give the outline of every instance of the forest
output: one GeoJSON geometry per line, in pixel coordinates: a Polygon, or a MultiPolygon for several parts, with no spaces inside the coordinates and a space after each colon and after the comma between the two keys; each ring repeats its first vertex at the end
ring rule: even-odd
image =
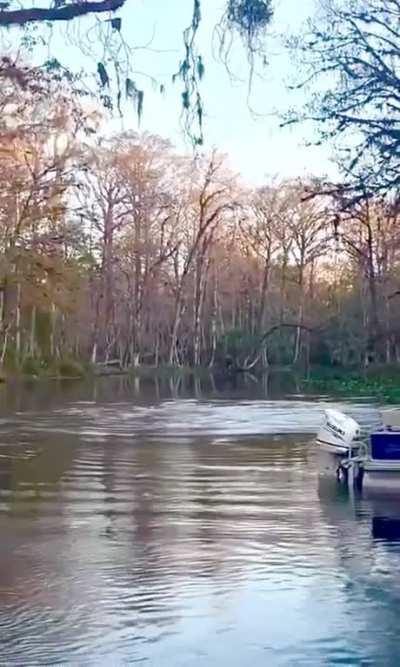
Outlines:
{"type": "MultiPolygon", "coordinates": [[[[270,365],[308,367],[313,364],[342,367],[363,367],[372,363],[400,363],[400,234],[397,192],[398,152],[396,58],[400,42],[391,34],[392,52],[384,52],[380,33],[372,45],[359,23],[371,26],[371,17],[344,13],[311,43],[306,40],[296,50],[304,53],[315,77],[319,66],[339,77],[337,90],[309,108],[314,120],[338,136],[352,129],[360,139],[355,156],[343,166],[344,182],[332,185],[316,179],[284,181],[272,179],[253,189],[229,169],[229,158],[212,149],[183,155],[165,138],[144,132],[102,133],[103,111],[83,93],[73,76],[60,73],[60,67],[39,68],[3,57],[0,68],[0,365],[5,369],[36,372],[56,365],[112,363],[126,369],[142,366],[220,367],[240,371],[265,368],[270,365]],[[353,106],[366,111],[368,119],[350,109],[348,80],[354,83],[353,106]],[[374,94],[378,116],[370,119],[374,94]],[[352,32],[358,48],[348,47],[352,32]],[[340,41],[347,26],[346,43],[340,41]],[[343,83],[343,69],[349,79],[343,83]]],[[[288,123],[302,120],[290,117],[288,123]]]]}

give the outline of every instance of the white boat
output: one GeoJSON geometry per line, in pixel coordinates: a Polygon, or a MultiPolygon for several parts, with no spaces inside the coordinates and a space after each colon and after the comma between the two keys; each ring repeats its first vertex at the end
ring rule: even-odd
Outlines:
{"type": "Polygon", "coordinates": [[[325,420],[316,437],[316,442],[318,449],[319,470],[322,475],[335,475],[338,480],[348,483],[353,483],[362,489],[383,492],[400,492],[400,409],[385,410],[381,414],[381,423],[380,427],[371,432],[367,438],[361,439],[361,427],[354,419],[336,410],[328,409],[325,413],[325,420]]]}

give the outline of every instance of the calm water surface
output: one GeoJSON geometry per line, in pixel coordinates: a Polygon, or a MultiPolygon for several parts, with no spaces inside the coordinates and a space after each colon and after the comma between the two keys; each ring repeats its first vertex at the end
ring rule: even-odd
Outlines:
{"type": "MultiPolygon", "coordinates": [[[[202,384],[184,387],[174,382],[136,382],[118,378],[99,381],[94,387],[75,382],[0,389],[0,665],[112,665],[141,663],[155,666],[378,665],[399,666],[400,570],[400,501],[350,497],[318,482],[312,438],[329,398],[295,396],[251,381],[248,388],[202,384]]],[[[339,405],[367,427],[377,419],[377,407],[371,401],[339,405]]]]}

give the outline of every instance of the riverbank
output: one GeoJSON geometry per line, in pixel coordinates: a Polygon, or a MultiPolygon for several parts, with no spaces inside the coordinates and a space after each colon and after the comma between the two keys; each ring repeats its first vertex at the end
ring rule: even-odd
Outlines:
{"type": "Polygon", "coordinates": [[[302,385],[306,391],[314,393],[342,396],[354,398],[358,397],[374,399],[381,403],[400,404],[400,367],[394,366],[380,366],[363,370],[325,369],[318,369],[312,370],[308,377],[302,380],[302,385]]]}
{"type": "Polygon", "coordinates": [[[56,360],[49,362],[28,358],[19,366],[5,366],[0,371],[0,383],[12,381],[23,380],[83,379],[93,374],[93,365],[72,359],[56,360]]]}
{"type": "Polygon", "coordinates": [[[51,380],[94,379],[98,377],[130,376],[149,380],[153,379],[186,378],[190,377],[205,378],[216,372],[208,368],[177,367],[165,366],[156,367],[150,366],[140,366],[132,368],[125,368],[103,364],[96,364],[70,359],[47,363],[42,361],[28,360],[22,364],[20,368],[13,367],[0,369],[0,383],[19,380],[51,380]]]}

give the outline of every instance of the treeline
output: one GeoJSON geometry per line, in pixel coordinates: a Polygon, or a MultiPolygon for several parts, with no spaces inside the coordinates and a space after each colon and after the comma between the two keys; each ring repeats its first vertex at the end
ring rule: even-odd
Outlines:
{"type": "Polygon", "coordinates": [[[400,235],[398,211],[389,201],[367,197],[348,202],[341,193],[319,196],[311,182],[275,182],[251,191],[228,168],[224,157],[215,152],[195,157],[180,156],[168,142],[154,135],[129,133],[99,138],[97,113],[90,113],[88,99],[72,93],[69,82],[15,67],[8,70],[2,63],[0,98],[0,364],[20,368],[71,359],[93,362],[116,360],[124,367],[155,365],[226,366],[240,370],[275,364],[363,365],[370,362],[400,362],[400,235]]]}

